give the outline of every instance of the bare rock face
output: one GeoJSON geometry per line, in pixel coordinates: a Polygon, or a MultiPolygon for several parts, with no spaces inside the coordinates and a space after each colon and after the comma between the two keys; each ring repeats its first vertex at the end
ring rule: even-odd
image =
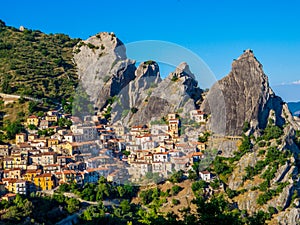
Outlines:
{"type": "Polygon", "coordinates": [[[247,121],[251,123],[252,129],[265,128],[271,110],[274,110],[276,119],[276,124],[280,125],[284,124],[284,120],[281,116],[282,112],[283,102],[281,98],[277,97],[269,86],[267,75],[264,74],[261,63],[257,60],[251,50],[246,50],[239,58],[232,63],[232,71],[227,76],[216,83],[211,89],[201,107],[203,111],[212,115],[210,122],[210,129],[216,133],[222,133],[226,135],[241,135],[244,122],[247,121]],[[226,126],[221,131],[219,126],[225,122],[226,126]]]}
{"type": "Polygon", "coordinates": [[[144,109],[146,110],[150,107],[155,106],[155,100],[162,99],[159,101],[167,101],[169,106],[165,109],[168,111],[155,112],[156,115],[160,117],[168,113],[173,112],[179,111],[188,112],[191,110],[195,109],[195,104],[201,97],[202,90],[198,87],[198,83],[195,79],[194,75],[191,72],[188,65],[185,63],[181,63],[175,70],[174,72],[170,73],[168,77],[167,77],[159,84],[157,88],[154,89],[148,101],[148,106],[144,109]]]}
{"type": "Polygon", "coordinates": [[[170,73],[168,77],[161,81],[159,74],[158,67],[156,63],[151,64],[152,63],[142,63],[136,71],[136,79],[129,84],[119,95],[119,104],[115,102],[112,113],[113,122],[115,122],[122,118],[124,124],[132,125],[146,123],[152,120],[161,119],[162,116],[178,111],[185,112],[195,109],[195,104],[201,97],[202,90],[198,86],[198,84],[186,63],[181,63],[174,72],[170,73]],[[130,111],[124,115],[120,117],[120,112],[125,110],[130,108],[130,111]],[[131,109],[135,109],[134,113],[131,109]]]}
{"type": "Polygon", "coordinates": [[[269,224],[273,224],[288,225],[299,225],[300,223],[300,208],[292,208],[285,211],[281,212],[273,218],[269,224]]]}
{"type": "Polygon", "coordinates": [[[143,106],[143,104],[152,91],[161,81],[158,64],[153,61],[148,61],[140,64],[135,73],[135,79],[133,80],[126,86],[121,90],[118,96],[118,101],[113,104],[112,108],[112,123],[116,122],[122,119],[125,124],[127,124],[133,115],[130,113],[132,109],[138,109],[143,106]]]}
{"type": "Polygon", "coordinates": [[[127,59],[125,46],[123,44],[113,33],[103,32],[91,37],[85,41],[79,42],[74,48],[74,60],[77,66],[80,83],[90,97],[92,102],[100,109],[104,107],[107,99],[119,93],[121,89],[125,87],[129,82],[135,78],[134,72],[136,68],[134,64],[134,61],[127,59]]]}

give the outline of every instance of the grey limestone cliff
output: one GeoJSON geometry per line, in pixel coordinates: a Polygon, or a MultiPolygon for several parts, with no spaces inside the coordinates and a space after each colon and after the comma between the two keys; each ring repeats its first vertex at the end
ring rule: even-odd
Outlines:
{"type": "Polygon", "coordinates": [[[104,107],[108,98],[118,94],[129,82],[135,78],[134,72],[136,68],[133,60],[127,59],[125,46],[123,44],[113,33],[103,32],[91,37],[85,41],[80,41],[74,49],[74,61],[77,67],[79,77],[79,81],[90,97],[92,102],[100,109],[104,107]]]}
{"type": "Polygon", "coordinates": [[[148,123],[151,120],[158,120],[169,113],[178,112],[176,111],[187,114],[190,110],[195,109],[195,104],[201,97],[202,90],[198,86],[198,84],[186,63],[182,63],[167,77],[163,80],[160,79],[157,64],[153,62],[151,63],[142,63],[138,68],[136,72],[136,79],[129,84],[124,90],[122,90],[119,96],[119,103],[115,103],[112,112],[113,123],[121,119],[123,123],[128,125],[148,123]],[[131,112],[134,107],[135,112],[131,112]],[[127,110],[125,114],[123,109],[127,110]],[[121,115],[123,111],[123,116],[121,115]]]}
{"type": "Polygon", "coordinates": [[[225,135],[241,135],[243,126],[245,121],[250,122],[253,130],[264,128],[267,124],[268,118],[271,110],[274,110],[276,119],[276,124],[280,125],[284,124],[285,119],[281,116],[284,103],[280,97],[277,97],[269,86],[268,79],[263,70],[262,65],[255,57],[251,50],[246,50],[239,58],[232,63],[232,70],[228,75],[213,85],[201,107],[203,111],[212,115],[210,122],[210,129],[216,133],[224,132],[225,135]],[[226,126],[221,132],[219,126],[225,121],[226,126]]]}

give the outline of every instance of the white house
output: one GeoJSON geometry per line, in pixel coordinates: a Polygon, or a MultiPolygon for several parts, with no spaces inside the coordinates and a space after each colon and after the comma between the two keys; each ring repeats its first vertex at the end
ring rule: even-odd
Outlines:
{"type": "Polygon", "coordinates": [[[212,176],[212,175],[209,171],[205,170],[206,171],[200,171],[199,174],[202,180],[207,181],[211,180],[212,176]]]}
{"type": "Polygon", "coordinates": [[[153,135],[164,134],[168,132],[168,125],[166,124],[154,124],[156,125],[151,125],[151,134],[153,135]]]}
{"type": "Polygon", "coordinates": [[[206,117],[205,113],[200,110],[193,110],[191,111],[190,112],[190,118],[193,120],[197,122],[206,122],[206,117]]]}
{"type": "Polygon", "coordinates": [[[168,162],[169,160],[169,154],[166,152],[161,152],[159,153],[154,153],[153,156],[153,161],[156,162],[168,162]]]}

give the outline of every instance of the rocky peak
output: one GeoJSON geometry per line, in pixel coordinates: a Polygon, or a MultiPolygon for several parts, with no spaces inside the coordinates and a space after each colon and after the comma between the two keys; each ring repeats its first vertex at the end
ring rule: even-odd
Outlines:
{"type": "Polygon", "coordinates": [[[102,52],[113,51],[116,57],[121,60],[125,60],[127,58],[126,55],[126,50],[124,45],[121,40],[119,40],[113,32],[101,32],[97,34],[93,36],[92,36],[85,41],[83,42],[87,44],[89,43],[94,45],[98,49],[102,50],[102,52]],[[107,49],[107,51],[104,50],[107,49]]]}
{"type": "Polygon", "coordinates": [[[267,124],[268,119],[271,110],[274,110],[277,125],[281,125],[285,122],[281,115],[283,102],[281,98],[277,97],[269,86],[267,75],[264,74],[261,63],[257,60],[251,50],[246,50],[239,58],[232,63],[232,70],[228,75],[213,85],[201,107],[206,112],[212,115],[210,122],[210,129],[217,133],[223,133],[227,135],[241,135],[244,122],[246,121],[251,123],[252,130],[256,130],[260,128],[264,128],[267,124]],[[221,131],[220,129],[220,124],[226,124],[221,131]]]}
{"type": "Polygon", "coordinates": [[[143,62],[141,63],[135,72],[136,77],[139,78],[151,77],[156,76],[154,77],[160,78],[159,67],[157,63],[155,61],[149,60],[150,61],[143,62]]]}
{"type": "Polygon", "coordinates": [[[189,111],[195,109],[195,104],[201,97],[202,90],[198,86],[198,84],[186,63],[182,63],[167,77],[163,80],[160,78],[158,65],[152,61],[146,61],[148,62],[141,63],[135,73],[136,77],[120,94],[120,100],[121,104],[114,104],[112,116],[114,122],[118,121],[121,117],[122,111],[134,108],[137,109],[135,113],[130,112],[123,118],[124,124],[141,124],[152,120],[159,119],[163,116],[173,112],[180,111],[184,114],[188,114],[189,111]]]}
{"type": "Polygon", "coordinates": [[[175,77],[179,78],[184,77],[189,77],[193,79],[195,79],[195,78],[194,74],[190,71],[189,65],[185,62],[180,63],[176,68],[175,71],[169,74],[170,79],[171,78],[175,77]]]}
{"type": "Polygon", "coordinates": [[[135,61],[127,59],[126,53],[126,49],[122,42],[113,33],[105,32],[101,32],[96,35],[91,37],[84,41],[79,42],[74,48],[74,60],[77,66],[78,74],[80,82],[87,93],[98,108],[100,109],[104,107],[108,98],[118,94],[129,82],[135,78],[135,61]]]}
{"type": "Polygon", "coordinates": [[[260,82],[268,88],[269,87],[268,80],[267,76],[264,73],[262,68],[262,64],[258,61],[254,55],[252,50],[245,50],[243,54],[236,60],[233,61],[231,74],[235,76],[239,76],[235,79],[242,79],[246,81],[252,80],[253,81],[260,80],[260,82]]]}

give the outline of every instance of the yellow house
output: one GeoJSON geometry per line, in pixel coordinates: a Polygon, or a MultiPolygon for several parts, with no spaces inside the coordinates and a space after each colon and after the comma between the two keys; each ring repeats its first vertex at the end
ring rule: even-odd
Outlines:
{"type": "Polygon", "coordinates": [[[76,172],[73,170],[66,170],[62,172],[62,181],[65,183],[70,183],[74,181],[76,181],[76,172]]]}
{"type": "Polygon", "coordinates": [[[50,122],[57,122],[58,120],[57,116],[55,115],[47,115],[45,119],[50,122]]]}
{"type": "Polygon", "coordinates": [[[5,185],[6,190],[9,192],[15,193],[15,184],[17,180],[16,178],[3,178],[2,181],[5,185]]]}
{"type": "Polygon", "coordinates": [[[36,139],[38,139],[38,135],[36,134],[32,134],[28,135],[28,141],[32,141],[36,139]]]}
{"type": "Polygon", "coordinates": [[[39,169],[37,170],[26,170],[22,178],[27,181],[34,182],[34,178],[37,176],[41,175],[42,171],[39,169]]]}
{"type": "Polygon", "coordinates": [[[58,145],[59,142],[58,139],[47,139],[47,146],[50,147],[58,145]]]}
{"type": "Polygon", "coordinates": [[[73,151],[74,148],[72,144],[68,142],[66,142],[63,147],[66,151],[67,150],[68,155],[72,155],[73,151]]]}
{"type": "Polygon", "coordinates": [[[10,169],[14,168],[14,158],[12,157],[7,157],[3,159],[3,168],[6,169],[10,169]]]}
{"type": "Polygon", "coordinates": [[[9,192],[11,192],[17,194],[27,194],[27,182],[24,180],[18,179],[20,180],[13,178],[3,178],[2,180],[5,185],[6,190],[9,192]]]}
{"type": "Polygon", "coordinates": [[[49,173],[44,173],[46,174],[37,175],[39,176],[34,177],[34,183],[36,186],[38,190],[50,190],[54,188],[55,186],[55,179],[53,175],[49,173]]]}
{"type": "Polygon", "coordinates": [[[25,169],[27,168],[27,162],[28,164],[27,158],[26,156],[19,154],[17,154],[10,157],[13,157],[14,163],[13,161],[14,168],[18,168],[25,169]]]}
{"type": "Polygon", "coordinates": [[[37,116],[33,115],[29,116],[27,119],[27,124],[26,122],[27,126],[32,124],[33,125],[38,126],[39,124],[39,118],[37,116]]]}
{"type": "Polygon", "coordinates": [[[177,120],[170,120],[169,123],[169,134],[173,137],[171,138],[178,137],[179,131],[179,121],[177,120]]]}
{"type": "Polygon", "coordinates": [[[24,133],[19,133],[21,134],[16,134],[15,140],[16,142],[16,144],[23,143],[26,141],[27,137],[28,136],[24,133]]]}
{"type": "Polygon", "coordinates": [[[22,169],[17,169],[18,168],[14,169],[7,169],[3,171],[4,178],[9,178],[20,179],[21,177],[21,175],[22,169]]]}

